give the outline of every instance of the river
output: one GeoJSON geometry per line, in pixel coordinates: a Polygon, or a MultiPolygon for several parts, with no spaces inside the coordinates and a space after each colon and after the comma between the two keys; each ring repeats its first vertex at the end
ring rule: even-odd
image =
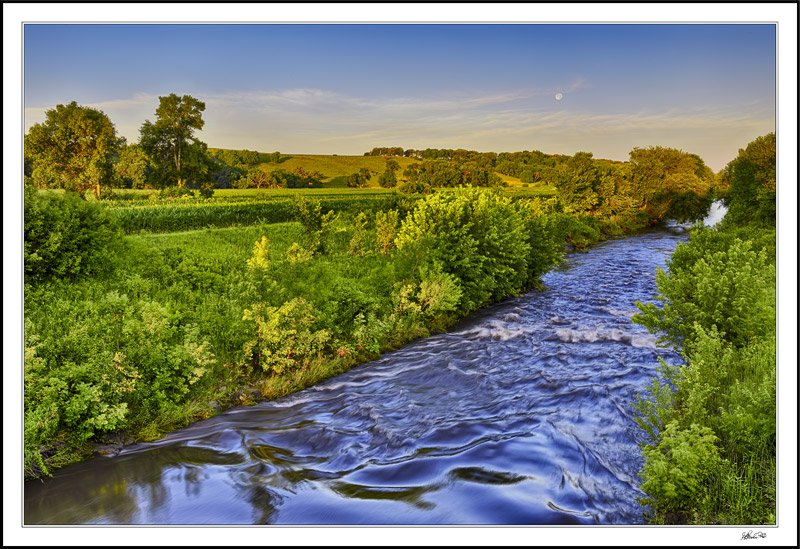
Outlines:
{"type": "Polygon", "coordinates": [[[546,291],[535,291],[477,312],[445,333],[417,341],[320,384],[278,400],[231,409],[153,442],[129,446],[114,457],[102,456],[55,471],[54,477],[24,483],[24,524],[111,524],[466,525],[517,525],[642,524],[639,442],[644,438],[634,421],[631,404],[656,374],[657,359],[680,360],[676,351],[656,347],[655,337],[631,321],[636,301],[650,301],[656,292],[654,272],[689,235],[685,227],[672,224],[634,236],[601,242],[585,253],[570,254],[564,264],[544,277],[546,291]]]}

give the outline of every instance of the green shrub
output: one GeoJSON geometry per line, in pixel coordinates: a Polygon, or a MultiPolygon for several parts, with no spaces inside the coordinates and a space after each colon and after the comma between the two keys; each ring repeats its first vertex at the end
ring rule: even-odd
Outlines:
{"type": "Polygon", "coordinates": [[[375,217],[376,238],[378,247],[382,254],[386,254],[392,249],[396,247],[395,242],[398,229],[398,213],[395,209],[384,212],[380,211],[376,212],[375,217]]]}
{"type": "Polygon", "coordinates": [[[430,194],[433,190],[431,185],[421,179],[411,179],[400,181],[396,188],[401,194],[430,194]]]}
{"type": "Polygon", "coordinates": [[[33,472],[35,465],[46,474],[43,456],[60,444],[79,450],[85,442],[104,433],[142,426],[176,409],[191,397],[214,363],[214,357],[198,326],[187,322],[172,306],[149,299],[133,299],[116,291],[102,291],[102,285],[92,282],[81,285],[53,283],[39,296],[26,297],[26,310],[33,310],[32,318],[26,318],[25,334],[26,342],[25,381],[26,469],[33,472]]]}
{"type": "Polygon", "coordinates": [[[584,249],[593,244],[605,239],[600,229],[600,224],[597,218],[593,216],[585,214],[576,214],[560,212],[547,213],[548,223],[548,227],[553,239],[566,244],[580,250],[584,249]]]}
{"type": "Polygon", "coordinates": [[[354,230],[353,235],[350,240],[348,250],[348,254],[353,255],[363,255],[367,250],[366,236],[367,222],[367,217],[364,212],[360,212],[353,222],[354,230]]]}
{"type": "Polygon", "coordinates": [[[543,213],[536,203],[528,200],[514,202],[519,216],[523,221],[523,229],[525,242],[529,248],[527,262],[527,270],[524,283],[525,287],[531,287],[542,288],[540,281],[542,276],[563,261],[561,250],[563,246],[563,240],[559,240],[557,232],[553,226],[552,217],[543,213]]]}
{"type": "Polygon", "coordinates": [[[470,311],[490,302],[516,294],[524,287],[527,280],[530,249],[525,233],[526,225],[519,212],[508,199],[497,193],[474,188],[463,188],[452,192],[435,194],[420,202],[404,221],[396,240],[398,249],[415,257],[420,265],[441,265],[444,272],[454,277],[462,291],[459,307],[462,312],[470,311]]]}
{"type": "Polygon", "coordinates": [[[330,246],[329,239],[331,230],[330,229],[334,219],[335,213],[333,209],[324,214],[322,212],[322,207],[320,201],[313,199],[307,199],[302,196],[297,196],[294,201],[295,217],[305,229],[307,242],[306,245],[307,250],[313,254],[324,253],[326,248],[330,246]]]}
{"type": "Polygon", "coordinates": [[[661,434],[658,444],[644,447],[645,464],[643,471],[645,480],[642,484],[642,489],[653,497],[643,499],[643,503],[651,506],[657,511],[682,511],[708,498],[708,486],[707,482],[720,460],[718,450],[714,444],[717,438],[709,428],[693,423],[687,428],[681,428],[677,420],[668,423],[661,434]]]}
{"type": "Polygon", "coordinates": [[[715,327],[726,340],[737,346],[743,346],[764,324],[766,318],[774,317],[775,301],[775,265],[769,263],[765,252],[753,252],[752,243],[736,239],[727,250],[706,254],[684,269],[678,268],[670,277],[659,267],[656,278],[660,295],[656,298],[665,304],[661,309],[655,303],[637,304],[641,313],[634,316],[633,321],[647,327],[650,331],[660,334],[659,342],[682,346],[686,352],[691,352],[698,333],[698,327],[709,330],[715,327]]]}
{"type": "Polygon", "coordinates": [[[25,283],[35,284],[56,278],[69,279],[106,272],[113,266],[115,250],[120,233],[116,220],[101,205],[87,202],[75,194],[68,192],[63,195],[51,193],[41,193],[28,186],[25,190],[24,209],[24,261],[25,283]]]}
{"type": "Polygon", "coordinates": [[[317,320],[313,305],[301,297],[297,297],[278,307],[267,306],[259,309],[245,310],[243,319],[256,322],[257,336],[245,346],[245,360],[249,360],[252,364],[266,372],[278,374],[300,367],[307,361],[317,357],[330,339],[329,331],[325,330],[317,330],[313,328],[317,320]]]}
{"type": "Polygon", "coordinates": [[[396,309],[404,315],[414,317],[418,316],[430,321],[446,314],[457,310],[462,296],[462,290],[457,280],[453,275],[446,273],[440,263],[435,262],[431,264],[423,264],[418,271],[418,283],[412,282],[402,286],[398,295],[396,309]]]}
{"type": "Polygon", "coordinates": [[[205,199],[209,199],[213,198],[214,194],[215,194],[214,183],[205,183],[201,185],[199,190],[200,196],[205,199]]]}
{"type": "Polygon", "coordinates": [[[723,222],[722,230],[717,230],[697,224],[692,227],[689,242],[679,244],[667,263],[667,270],[671,275],[693,267],[698,260],[717,252],[727,252],[733,243],[737,241],[747,241],[751,243],[751,250],[765,253],[767,262],[775,263],[776,234],[774,229],[759,229],[752,227],[736,227],[723,222]]]}
{"type": "Polygon", "coordinates": [[[648,398],[636,397],[637,422],[651,440],[642,448],[645,459],[642,488],[650,495],[645,501],[656,513],[650,518],[656,522],[683,520],[696,523],[761,524],[775,522],[776,381],[774,232],[727,227],[723,230],[713,230],[695,226],[689,243],[679,245],[668,264],[668,272],[658,271],[657,278],[662,306],[637,304],[641,312],[633,318],[661,337],[660,341],[678,346],[686,363],[676,368],[661,361],[662,380],[654,379],[648,398]],[[739,239],[750,234],[756,241],[739,239]]]}
{"type": "Polygon", "coordinates": [[[723,172],[723,176],[730,184],[724,200],[729,209],[726,218],[728,222],[738,225],[752,224],[770,227],[775,227],[776,221],[776,135],[774,132],[757,138],[744,149],[740,149],[737,158],[730,162],[723,172]]]}

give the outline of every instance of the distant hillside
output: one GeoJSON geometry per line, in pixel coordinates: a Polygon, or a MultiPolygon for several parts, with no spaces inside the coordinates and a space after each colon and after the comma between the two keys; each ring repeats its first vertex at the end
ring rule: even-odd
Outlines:
{"type": "MultiPolygon", "coordinates": [[[[335,178],[345,177],[357,172],[364,167],[376,173],[369,182],[370,186],[377,187],[378,174],[383,173],[385,169],[385,157],[381,156],[314,155],[292,154],[281,154],[279,163],[271,161],[272,153],[258,152],[262,161],[260,165],[262,169],[270,172],[279,169],[290,171],[300,167],[309,172],[319,172],[324,175],[323,182],[326,187],[346,187],[344,181],[335,178]]],[[[405,179],[402,174],[409,165],[423,162],[419,159],[397,156],[391,156],[400,166],[400,170],[396,174],[399,181],[405,179]]],[[[521,185],[520,179],[514,177],[498,174],[509,186],[521,185]]],[[[219,151],[224,149],[209,148],[209,152],[219,151]]]]}
{"type": "MultiPolygon", "coordinates": [[[[380,156],[353,156],[281,154],[279,163],[270,161],[271,153],[258,153],[262,161],[260,165],[262,169],[269,172],[279,169],[290,171],[300,167],[309,172],[318,172],[324,174],[323,183],[328,187],[346,187],[344,181],[331,181],[336,178],[349,176],[363,168],[376,172],[369,182],[371,186],[378,186],[377,175],[385,171],[385,158],[380,156]]],[[[411,164],[420,160],[403,157],[392,157],[400,166],[400,170],[397,174],[398,179],[402,179],[402,172],[411,164]]],[[[224,150],[209,148],[209,152],[224,150]]]]}

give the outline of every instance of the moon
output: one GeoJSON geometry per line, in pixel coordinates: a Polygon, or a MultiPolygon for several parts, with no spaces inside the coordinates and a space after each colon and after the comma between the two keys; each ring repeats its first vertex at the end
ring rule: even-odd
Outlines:
{"type": "Polygon", "coordinates": [[[559,92],[555,94],[555,98],[558,102],[559,101],[563,98],[563,94],[560,92],[559,92]]]}

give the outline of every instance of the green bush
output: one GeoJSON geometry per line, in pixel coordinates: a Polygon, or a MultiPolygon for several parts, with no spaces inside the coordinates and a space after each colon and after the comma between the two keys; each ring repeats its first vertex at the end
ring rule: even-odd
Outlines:
{"type": "Polygon", "coordinates": [[[691,506],[708,498],[708,479],[720,461],[719,452],[714,444],[717,439],[710,428],[693,423],[687,428],[681,428],[678,421],[673,421],[665,426],[657,445],[644,447],[645,464],[643,469],[645,480],[642,484],[642,489],[653,497],[643,499],[643,503],[650,505],[657,511],[684,511],[691,506]]]}
{"type": "Polygon", "coordinates": [[[330,246],[329,240],[331,235],[331,225],[333,222],[335,214],[334,210],[330,210],[323,215],[320,201],[299,196],[294,201],[295,217],[305,229],[306,235],[306,249],[313,254],[324,253],[326,248],[330,246]]]}
{"type": "Polygon", "coordinates": [[[431,185],[421,179],[409,179],[398,182],[397,190],[403,194],[429,194],[433,191],[431,185]]]}
{"type": "Polygon", "coordinates": [[[729,209],[726,217],[729,221],[738,225],[746,225],[750,224],[771,227],[775,227],[776,221],[776,136],[774,132],[756,139],[744,149],[740,149],[738,156],[726,166],[723,175],[730,185],[724,200],[729,209]]]}
{"type": "Polygon", "coordinates": [[[459,307],[461,312],[467,312],[493,301],[514,295],[527,285],[531,250],[526,231],[527,227],[520,210],[499,193],[473,188],[462,188],[452,192],[435,194],[418,203],[416,207],[405,219],[396,240],[398,249],[415,257],[420,265],[440,265],[445,273],[453,276],[462,291],[459,307]]]}
{"type": "MultiPolygon", "coordinates": [[[[763,327],[767,318],[775,316],[775,264],[770,264],[764,251],[756,253],[752,249],[752,242],[735,239],[727,250],[707,253],[685,268],[676,267],[669,277],[660,267],[656,275],[657,283],[660,294],[657,299],[665,304],[660,309],[655,303],[637,304],[641,312],[633,317],[633,321],[647,327],[651,332],[661,334],[659,342],[682,346],[686,352],[692,352],[699,328],[709,330],[715,327],[723,336],[725,340],[737,346],[742,346],[763,327]]],[[[690,252],[681,251],[677,265],[691,263],[683,257],[690,252]]]]}
{"type": "Polygon", "coordinates": [[[26,310],[33,309],[32,319],[26,318],[25,341],[25,426],[26,469],[32,470],[35,464],[46,473],[43,456],[53,441],[78,449],[88,440],[104,433],[142,426],[176,409],[189,399],[210,370],[214,357],[198,326],[187,322],[172,304],[165,304],[149,299],[136,299],[114,291],[103,292],[99,284],[90,283],[73,288],[67,283],[53,283],[39,296],[26,297],[26,310]]]}
{"type": "Polygon", "coordinates": [[[376,239],[378,247],[382,254],[386,254],[396,247],[395,242],[398,229],[399,213],[395,210],[390,210],[385,212],[380,211],[376,212],[375,217],[376,239]]]}
{"type": "Polygon", "coordinates": [[[540,280],[542,276],[563,261],[562,249],[564,240],[559,240],[558,233],[555,229],[550,215],[543,214],[538,206],[529,200],[515,202],[515,206],[523,222],[523,229],[525,241],[529,248],[525,281],[525,286],[541,288],[540,280]]]}
{"type": "Polygon", "coordinates": [[[679,245],[668,264],[668,272],[657,271],[660,306],[637,303],[641,313],[632,319],[660,336],[660,341],[677,346],[686,362],[678,367],[661,362],[661,379],[654,379],[647,398],[636,397],[637,422],[650,439],[643,449],[645,460],[642,487],[650,496],[643,501],[652,507],[654,522],[674,521],[676,517],[695,523],[761,524],[775,521],[776,381],[774,231],[734,228],[723,225],[723,230],[694,227],[689,243],[679,245]],[[740,239],[751,235],[755,240],[740,239]]]}
{"type": "Polygon", "coordinates": [[[453,275],[446,273],[440,263],[422,265],[419,270],[419,283],[404,285],[399,296],[405,311],[420,315],[427,319],[433,319],[445,313],[457,310],[462,296],[462,291],[459,283],[453,275]]]}
{"type": "Polygon", "coordinates": [[[245,346],[245,359],[264,371],[276,374],[280,374],[303,365],[305,361],[317,357],[330,339],[329,331],[315,329],[316,315],[313,305],[301,297],[297,297],[278,307],[267,306],[251,310],[245,310],[243,319],[256,322],[257,337],[245,346]]]}
{"type": "Polygon", "coordinates": [[[360,212],[353,221],[354,231],[348,246],[348,253],[352,255],[362,255],[367,252],[366,234],[367,224],[367,217],[364,212],[360,212]]]}
{"type": "Polygon", "coordinates": [[[776,234],[774,229],[759,229],[751,227],[736,227],[724,222],[721,230],[717,230],[698,224],[692,227],[689,242],[679,244],[671,257],[667,262],[667,267],[670,274],[693,267],[697,261],[711,254],[719,252],[727,252],[733,243],[737,241],[747,241],[751,243],[751,249],[755,252],[765,252],[767,262],[774,263],[776,255],[776,234]]]}
{"type": "Polygon", "coordinates": [[[578,214],[557,212],[547,214],[548,222],[548,226],[553,239],[566,244],[580,250],[586,249],[591,245],[604,239],[598,218],[585,214],[578,214]]]}
{"type": "Polygon", "coordinates": [[[99,204],[87,202],[74,193],[68,192],[62,195],[39,192],[34,188],[27,187],[24,196],[24,261],[25,283],[35,284],[56,278],[69,279],[106,272],[113,266],[115,250],[120,233],[116,220],[99,204]]]}

